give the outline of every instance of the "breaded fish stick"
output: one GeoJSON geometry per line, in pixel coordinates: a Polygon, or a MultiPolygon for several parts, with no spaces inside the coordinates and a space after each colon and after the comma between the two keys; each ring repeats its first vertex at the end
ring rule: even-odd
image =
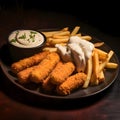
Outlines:
{"type": "Polygon", "coordinates": [[[45,52],[41,52],[30,57],[22,59],[12,64],[11,67],[12,72],[16,74],[17,73],[24,69],[32,66],[37,64],[46,57],[49,53],[48,51],[43,51],[45,52]]]}
{"type": "Polygon", "coordinates": [[[67,78],[66,81],[61,84],[57,87],[57,93],[60,95],[68,95],[74,90],[83,85],[85,80],[86,80],[86,76],[87,77],[85,73],[77,73],[67,78]]]}
{"type": "Polygon", "coordinates": [[[52,83],[56,85],[58,85],[65,81],[67,78],[68,77],[72,74],[75,69],[75,65],[71,62],[67,62],[63,64],[63,63],[58,64],[55,68],[51,74],[50,80],[51,82],[52,83]]]}
{"type": "Polygon", "coordinates": [[[60,63],[59,61],[53,70],[46,79],[43,81],[42,86],[42,87],[45,92],[50,92],[48,93],[53,92],[53,89],[55,89],[56,85],[51,83],[50,79],[51,75],[52,72],[54,72],[55,69],[59,67],[57,66],[62,67],[60,66],[64,64],[60,61],[60,63]]]}
{"type": "Polygon", "coordinates": [[[49,74],[54,68],[58,62],[59,62],[60,58],[58,54],[54,52],[52,52],[46,56],[46,58],[41,61],[37,68],[32,71],[30,75],[30,79],[32,82],[39,83],[43,82],[43,81],[49,74]]]}
{"type": "Polygon", "coordinates": [[[43,81],[42,86],[43,90],[48,93],[54,92],[52,91],[55,89],[56,85],[52,84],[50,81],[50,75],[43,81]]]}
{"type": "Polygon", "coordinates": [[[24,84],[28,83],[29,81],[29,76],[33,69],[34,69],[38,66],[36,65],[37,66],[33,66],[25,69],[17,73],[17,75],[19,83],[24,84]]]}

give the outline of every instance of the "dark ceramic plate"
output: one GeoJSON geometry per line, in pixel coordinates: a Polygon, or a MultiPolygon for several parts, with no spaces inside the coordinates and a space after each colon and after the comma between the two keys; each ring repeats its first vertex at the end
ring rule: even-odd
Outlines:
{"type": "MultiPolygon", "coordinates": [[[[40,92],[39,86],[32,84],[28,84],[30,85],[23,86],[19,84],[17,78],[13,75],[11,71],[10,66],[12,62],[11,60],[10,62],[11,59],[9,55],[9,52],[7,48],[7,45],[4,45],[1,50],[2,55],[0,63],[1,65],[1,67],[4,73],[13,84],[26,92],[31,94],[36,95],[39,97],[42,97],[52,99],[57,99],[61,100],[66,99],[78,99],[87,97],[95,95],[101,92],[109,87],[116,79],[119,71],[119,67],[116,69],[110,70],[106,70],[105,74],[105,78],[106,78],[105,82],[104,82],[97,86],[91,87],[89,87],[85,89],[80,88],[73,92],[69,95],[65,96],[60,96],[53,94],[49,94],[42,92],[40,92]]],[[[112,49],[107,45],[105,44],[99,48],[107,52],[112,49]]],[[[111,62],[115,62],[115,63],[119,64],[118,58],[117,57],[115,53],[111,59],[111,62]]],[[[93,37],[93,42],[100,42],[100,40],[93,37]]]]}

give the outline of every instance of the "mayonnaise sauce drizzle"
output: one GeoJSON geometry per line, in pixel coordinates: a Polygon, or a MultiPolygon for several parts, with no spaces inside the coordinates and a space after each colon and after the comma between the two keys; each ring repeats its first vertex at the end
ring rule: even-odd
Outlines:
{"type": "Polygon", "coordinates": [[[84,72],[87,62],[87,61],[90,57],[92,54],[93,48],[94,50],[94,45],[90,42],[80,38],[81,37],[75,36],[71,36],[67,45],[67,46],[60,47],[62,46],[60,45],[58,45],[56,44],[55,48],[56,46],[61,56],[62,60],[63,58],[63,61],[67,62],[65,61],[71,61],[71,60],[75,63],[76,67],[76,70],[79,72],[83,71],[84,72]]]}

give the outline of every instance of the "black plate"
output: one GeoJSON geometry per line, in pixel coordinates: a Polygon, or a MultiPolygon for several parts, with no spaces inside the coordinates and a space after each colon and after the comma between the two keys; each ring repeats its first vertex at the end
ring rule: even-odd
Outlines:
{"type": "MultiPolygon", "coordinates": [[[[53,94],[47,94],[39,91],[39,90],[38,86],[37,86],[33,84],[32,84],[25,86],[20,85],[17,81],[18,81],[16,77],[12,74],[10,67],[11,63],[12,63],[11,59],[9,55],[9,51],[7,45],[4,45],[1,49],[2,56],[0,61],[1,67],[4,73],[13,84],[26,92],[34,95],[37,95],[37,97],[42,97],[52,99],[66,100],[67,99],[78,99],[87,97],[92,96],[101,92],[107,88],[115,81],[119,71],[119,67],[116,69],[110,70],[106,70],[105,74],[105,78],[106,78],[105,82],[104,82],[97,86],[91,87],[85,88],[87,89],[80,88],[69,95],[65,96],[60,96],[53,94]]],[[[112,49],[107,45],[105,44],[99,48],[107,52],[112,49]]],[[[119,64],[118,58],[117,57],[115,53],[114,54],[110,61],[119,64]]],[[[93,37],[92,43],[93,42],[99,42],[102,41],[98,39],[93,37]]]]}

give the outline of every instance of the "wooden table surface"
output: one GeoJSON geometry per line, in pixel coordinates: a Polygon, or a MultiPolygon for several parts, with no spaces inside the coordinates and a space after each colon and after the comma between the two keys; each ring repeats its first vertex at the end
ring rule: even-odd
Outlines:
{"type": "MultiPolygon", "coordinates": [[[[9,81],[9,80],[5,75],[1,68],[0,70],[0,120],[10,120],[8,119],[15,120],[54,120],[67,120],[65,119],[72,120],[119,120],[120,118],[120,74],[118,74],[118,76],[112,85],[105,90],[95,95],[82,100],[81,99],[76,100],[60,101],[58,102],[54,100],[51,102],[48,100],[42,101],[38,99],[42,99],[43,98],[38,98],[35,103],[34,98],[34,94],[33,96],[27,93],[24,93],[24,91],[17,87],[9,81]]],[[[8,36],[11,31],[18,29],[36,29],[34,30],[45,28],[45,29],[50,28],[57,28],[61,27],[70,26],[80,25],[82,30],[82,31],[86,32],[86,30],[89,34],[94,36],[100,39],[110,46],[115,52],[118,57],[119,61],[120,59],[120,51],[119,44],[120,36],[115,34],[111,34],[111,32],[102,31],[98,26],[94,26],[84,23],[79,17],[64,13],[56,12],[44,11],[32,9],[22,10],[24,9],[5,9],[4,7],[4,9],[0,11],[0,47],[1,47],[6,43],[7,39],[8,36]]]]}

